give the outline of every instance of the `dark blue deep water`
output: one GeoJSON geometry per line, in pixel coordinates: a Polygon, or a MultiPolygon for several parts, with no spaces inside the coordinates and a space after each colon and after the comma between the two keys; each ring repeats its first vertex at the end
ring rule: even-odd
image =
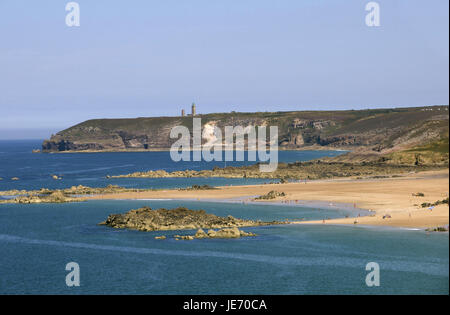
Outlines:
{"type": "MultiPolygon", "coordinates": [[[[236,166],[256,163],[254,162],[203,162],[172,162],[169,152],[128,152],[106,153],[73,153],[35,154],[31,153],[33,148],[40,148],[42,140],[25,140],[23,141],[0,141],[0,190],[19,189],[39,189],[43,187],[54,189],[70,187],[74,185],[83,185],[95,187],[101,187],[111,184],[115,184],[126,187],[145,188],[173,188],[190,186],[194,184],[207,184],[215,186],[224,185],[259,184],[269,181],[264,179],[233,179],[211,178],[192,178],[188,181],[182,178],[174,178],[152,179],[147,178],[135,179],[124,178],[116,179],[106,179],[106,175],[120,175],[140,171],[157,170],[161,169],[167,171],[212,169],[213,167],[236,166]],[[52,180],[51,175],[62,176],[63,180],[52,180]],[[21,180],[15,181],[11,180],[14,176],[21,180]]],[[[337,151],[279,151],[279,162],[287,162],[304,161],[327,156],[334,156],[344,153],[337,151]]]]}
{"type": "MultiPolygon", "coordinates": [[[[356,214],[353,209],[329,209],[318,206],[298,206],[163,200],[104,200],[65,204],[0,205],[0,294],[86,294],[90,293],[109,294],[291,294],[449,294],[449,244],[448,233],[427,233],[417,230],[372,227],[304,225],[248,228],[243,230],[256,232],[258,237],[233,240],[210,240],[176,241],[170,236],[192,232],[143,232],[113,229],[96,225],[112,213],[120,213],[143,206],[172,208],[178,206],[204,210],[217,215],[266,220],[333,218],[356,214]],[[365,265],[370,262],[376,262],[380,265],[381,287],[367,287],[365,265]],[[66,287],[66,266],[71,261],[80,265],[81,287],[66,287]],[[160,234],[169,238],[163,241],[153,239],[160,234]]],[[[30,154],[30,149],[38,146],[38,142],[0,142],[0,164],[1,190],[17,188],[66,187],[76,184],[96,186],[111,183],[103,178],[108,174],[118,174],[147,169],[181,169],[193,167],[173,165],[162,152],[150,153],[65,154],[30,154]],[[54,173],[63,174],[63,181],[54,181],[49,176],[54,173]],[[21,180],[14,182],[8,179],[16,175],[21,180]]],[[[192,181],[142,181],[128,180],[113,183],[137,187],[171,187],[181,185],[192,185],[192,181]]],[[[284,161],[303,160],[318,157],[322,154],[337,154],[329,152],[280,152],[284,161]]],[[[224,180],[221,184],[240,184],[244,182],[224,180]]],[[[210,184],[216,184],[213,180],[203,179],[210,184]]],[[[212,166],[200,164],[199,168],[212,166]]]]}

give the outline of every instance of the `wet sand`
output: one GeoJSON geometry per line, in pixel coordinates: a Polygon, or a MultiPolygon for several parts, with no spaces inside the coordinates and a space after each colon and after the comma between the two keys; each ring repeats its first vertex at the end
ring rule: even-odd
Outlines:
{"type": "Polygon", "coordinates": [[[442,226],[449,224],[449,208],[447,204],[437,206],[432,210],[420,207],[422,203],[427,202],[432,203],[447,198],[449,193],[449,170],[441,170],[410,174],[402,177],[382,179],[340,179],[311,181],[298,183],[258,185],[248,186],[232,186],[220,187],[215,190],[166,190],[126,193],[107,194],[89,197],[92,199],[176,199],[215,200],[234,199],[250,200],[257,196],[266,194],[272,190],[285,192],[286,196],[270,200],[264,200],[264,202],[279,202],[295,204],[304,201],[318,201],[330,203],[346,203],[358,208],[374,211],[374,215],[357,218],[348,218],[319,221],[295,222],[299,224],[354,224],[356,219],[357,224],[423,228],[442,226]],[[424,193],[425,197],[416,197],[412,194],[419,193],[424,193]],[[383,219],[384,215],[389,215],[392,217],[383,219]]]}

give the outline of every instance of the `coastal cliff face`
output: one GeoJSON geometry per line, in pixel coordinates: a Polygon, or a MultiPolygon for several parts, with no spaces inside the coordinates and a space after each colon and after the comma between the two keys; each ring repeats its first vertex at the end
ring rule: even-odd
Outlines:
{"type": "MultiPolygon", "coordinates": [[[[386,153],[427,144],[448,139],[448,106],[433,106],[429,107],[389,109],[337,111],[316,111],[261,113],[224,113],[201,115],[196,116],[202,119],[203,128],[219,127],[224,134],[224,126],[279,126],[279,144],[281,148],[296,149],[312,146],[318,147],[351,149],[360,147],[365,148],[374,153],[386,153]]],[[[43,143],[42,152],[87,151],[106,151],[168,149],[177,139],[170,139],[170,130],[175,126],[187,126],[192,132],[192,117],[157,117],[153,118],[117,119],[103,119],[89,120],[59,132],[43,143]]]]}

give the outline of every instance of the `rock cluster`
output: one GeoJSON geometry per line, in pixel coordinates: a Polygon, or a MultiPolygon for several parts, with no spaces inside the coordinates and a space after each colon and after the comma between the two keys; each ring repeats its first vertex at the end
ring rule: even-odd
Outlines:
{"type": "Polygon", "coordinates": [[[443,226],[432,228],[428,228],[424,231],[431,232],[448,232],[449,230],[448,224],[447,226],[443,226]]]}
{"type": "Polygon", "coordinates": [[[273,190],[268,193],[264,195],[258,196],[260,197],[255,198],[255,200],[267,200],[276,199],[278,197],[284,197],[287,195],[283,192],[278,192],[273,190]]]}
{"type": "Polygon", "coordinates": [[[217,188],[206,184],[204,185],[192,185],[191,187],[185,188],[181,188],[178,190],[215,190],[219,188],[217,188]]]}
{"type": "MultiPolygon", "coordinates": [[[[152,189],[141,189],[127,188],[121,187],[117,185],[109,185],[105,187],[98,187],[98,188],[80,185],[61,190],[55,190],[44,188],[37,190],[16,190],[16,189],[5,191],[0,191],[0,196],[6,196],[29,195],[49,195],[55,192],[60,191],[66,195],[89,195],[104,194],[126,192],[134,192],[149,191],[152,189]]],[[[51,177],[56,180],[62,178],[55,175],[51,177]]]]}
{"type": "Polygon", "coordinates": [[[216,231],[210,228],[207,233],[202,229],[198,229],[195,235],[176,235],[173,237],[177,240],[189,240],[200,239],[217,238],[230,239],[243,237],[256,236],[256,234],[252,233],[248,233],[237,228],[236,226],[232,228],[226,228],[220,229],[216,231]]]}
{"type": "Polygon", "coordinates": [[[23,196],[19,196],[12,199],[0,200],[0,203],[18,203],[22,204],[43,203],[62,203],[73,202],[86,201],[82,198],[76,198],[70,197],[65,195],[62,191],[57,190],[47,195],[32,194],[28,194],[23,196]]]}
{"type": "Polygon", "coordinates": [[[404,174],[411,172],[424,171],[438,169],[442,169],[442,166],[412,165],[399,165],[376,161],[366,162],[355,161],[353,162],[336,162],[332,161],[314,160],[316,161],[285,163],[279,163],[276,171],[272,172],[260,172],[259,167],[259,162],[253,165],[236,167],[230,166],[223,168],[216,167],[210,170],[190,170],[169,172],[162,170],[138,172],[122,175],[110,176],[110,178],[187,178],[195,177],[200,178],[216,177],[229,178],[254,178],[296,180],[313,179],[327,179],[343,177],[368,178],[376,176],[390,176],[404,174]]]}
{"type": "MultiPolygon", "coordinates": [[[[224,217],[220,217],[213,214],[209,214],[202,210],[192,210],[182,207],[170,210],[166,209],[161,209],[153,210],[147,206],[136,210],[132,210],[124,214],[115,214],[109,215],[106,221],[100,223],[100,225],[106,225],[115,228],[125,228],[143,231],[185,230],[206,229],[225,229],[216,232],[216,237],[221,236],[242,234],[236,232],[236,230],[228,230],[223,228],[230,228],[245,227],[281,224],[280,222],[266,222],[238,219],[231,216],[224,217]]],[[[214,235],[213,231],[208,231],[209,238],[214,235]]]]}

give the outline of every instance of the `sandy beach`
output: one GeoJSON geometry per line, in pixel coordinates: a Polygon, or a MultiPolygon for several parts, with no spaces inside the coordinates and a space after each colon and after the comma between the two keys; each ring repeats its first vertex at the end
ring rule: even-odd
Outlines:
{"type": "Polygon", "coordinates": [[[438,205],[431,210],[420,205],[425,202],[432,203],[447,198],[449,193],[449,170],[442,170],[410,174],[397,178],[375,179],[340,179],[290,183],[246,186],[232,186],[220,187],[214,190],[164,190],[130,193],[121,193],[93,196],[89,199],[176,199],[219,200],[241,198],[250,200],[273,190],[284,192],[286,196],[264,202],[281,202],[294,204],[303,201],[318,201],[332,203],[347,203],[359,208],[373,211],[375,215],[357,218],[346,218],[321,221],[295,222],[299,224],[355,224],[372,225],[423,228],[442,226],[449,224],[449,209],[448,204],[438,205]],[[425,196],[412,196],[417,193],[421,193],[425,196]],[[383,218],[386,214],[391,218],[383,218]]]}

